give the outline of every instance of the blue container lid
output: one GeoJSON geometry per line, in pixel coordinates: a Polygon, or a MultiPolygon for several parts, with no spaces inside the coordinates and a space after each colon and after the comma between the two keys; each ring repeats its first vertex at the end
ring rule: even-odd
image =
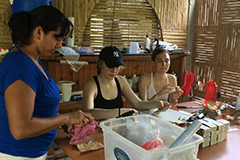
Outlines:
{"type": "Polygon", "coordinates": [[[53,0],[14,0],[12,5],[11,6],[11,15],[16,12],[23,11],[30,11],[39,6],[44,5],[48,5],[53,6],[53,0]]]}

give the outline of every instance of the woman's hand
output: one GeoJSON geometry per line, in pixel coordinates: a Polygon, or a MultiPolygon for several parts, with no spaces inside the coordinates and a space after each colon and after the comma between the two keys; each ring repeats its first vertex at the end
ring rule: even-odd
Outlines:
{"type": "Polygon", "coordinates": [[[169,102],[160,100],[159,102],[158,100],[157,106],[158,110],[153,113],[153,115],[159,114],[160,112],[164,112],[170,108],[171,106],[169,102]]]}
{"type": "Polygon", "coordinates": [[[132,111],[134,111],[133,115],[137,115],[140,114],[140,111],[136,110],[137,109],[132,109],[132,111]]]}
{"type": "Polygon", "coordinates": [[[176,86],[175,89],[176,91],[171,93],[170,96],[170,102],[175,102],[180,98],[183,93],[183,90],[178,86],[176,86]]]}
{"type": "Polygon", "coordinates": [[[166,85],[155,95],[159,98],[157,99],[162,99],[166,94],[170,94],[174,89],[175,88],[171,87],[171,84],[168,84],[166,85]]]}
{"type": "Polygon", "coordinates": [[[88,122],[89,124],[92,120],[93,119],[90,113],[85,113],[79,110],[80,111],[68,113],[69,119],[69,120],[68,124],[71,125],[75,125],[75,124],[80,127],[81,127],[87,124],[88,122]]]}

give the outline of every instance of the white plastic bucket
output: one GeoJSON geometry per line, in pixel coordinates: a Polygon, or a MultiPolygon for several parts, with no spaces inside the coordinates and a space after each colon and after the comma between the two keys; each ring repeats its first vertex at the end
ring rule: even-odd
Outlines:
{"type": "Polygon", "coordinates": [[[62,81],[58,81],[57,83],[61,92],[62,92],[63,96],[62,95],[63,99],[63,102],[67,102],[70,101],[71,96],[72,92],[72,85],[76,84],[74,83],[76,82],[64,80],[62,81]]]}

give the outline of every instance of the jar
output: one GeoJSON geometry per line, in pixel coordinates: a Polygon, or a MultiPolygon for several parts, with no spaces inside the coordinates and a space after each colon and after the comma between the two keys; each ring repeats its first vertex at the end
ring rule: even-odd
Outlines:
{"type": "Polygon", "coordinates": [[[205,97],[205,105],[208,106],[207,104],[208,102],[212,102],[216,103],[217,93],[217,87],[216,82],[212,81],[208,81],[207,86],[206,84],[205,97]]]}

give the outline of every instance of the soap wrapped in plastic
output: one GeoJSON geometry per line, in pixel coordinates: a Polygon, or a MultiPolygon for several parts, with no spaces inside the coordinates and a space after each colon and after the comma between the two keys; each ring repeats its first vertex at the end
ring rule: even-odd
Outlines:
{"type": "Polygon", "coordinates": [[[155,136],[154,137],[148,140],[142,145],[140,146],[146,150],[150,151],[154,151],[161,150],[163,147],[163,142],[159,137],[155,136]]]}
{"type": "Polygon", "coordinates": [[[76,144],[77,147],[81,153],[91,151],[98,150],[102,148],[104,148],[103,144],[102,144],[98,142],[94,139],[90,137],[87,136],[85,140],[81,143],[80,144],[76,144]]]}

